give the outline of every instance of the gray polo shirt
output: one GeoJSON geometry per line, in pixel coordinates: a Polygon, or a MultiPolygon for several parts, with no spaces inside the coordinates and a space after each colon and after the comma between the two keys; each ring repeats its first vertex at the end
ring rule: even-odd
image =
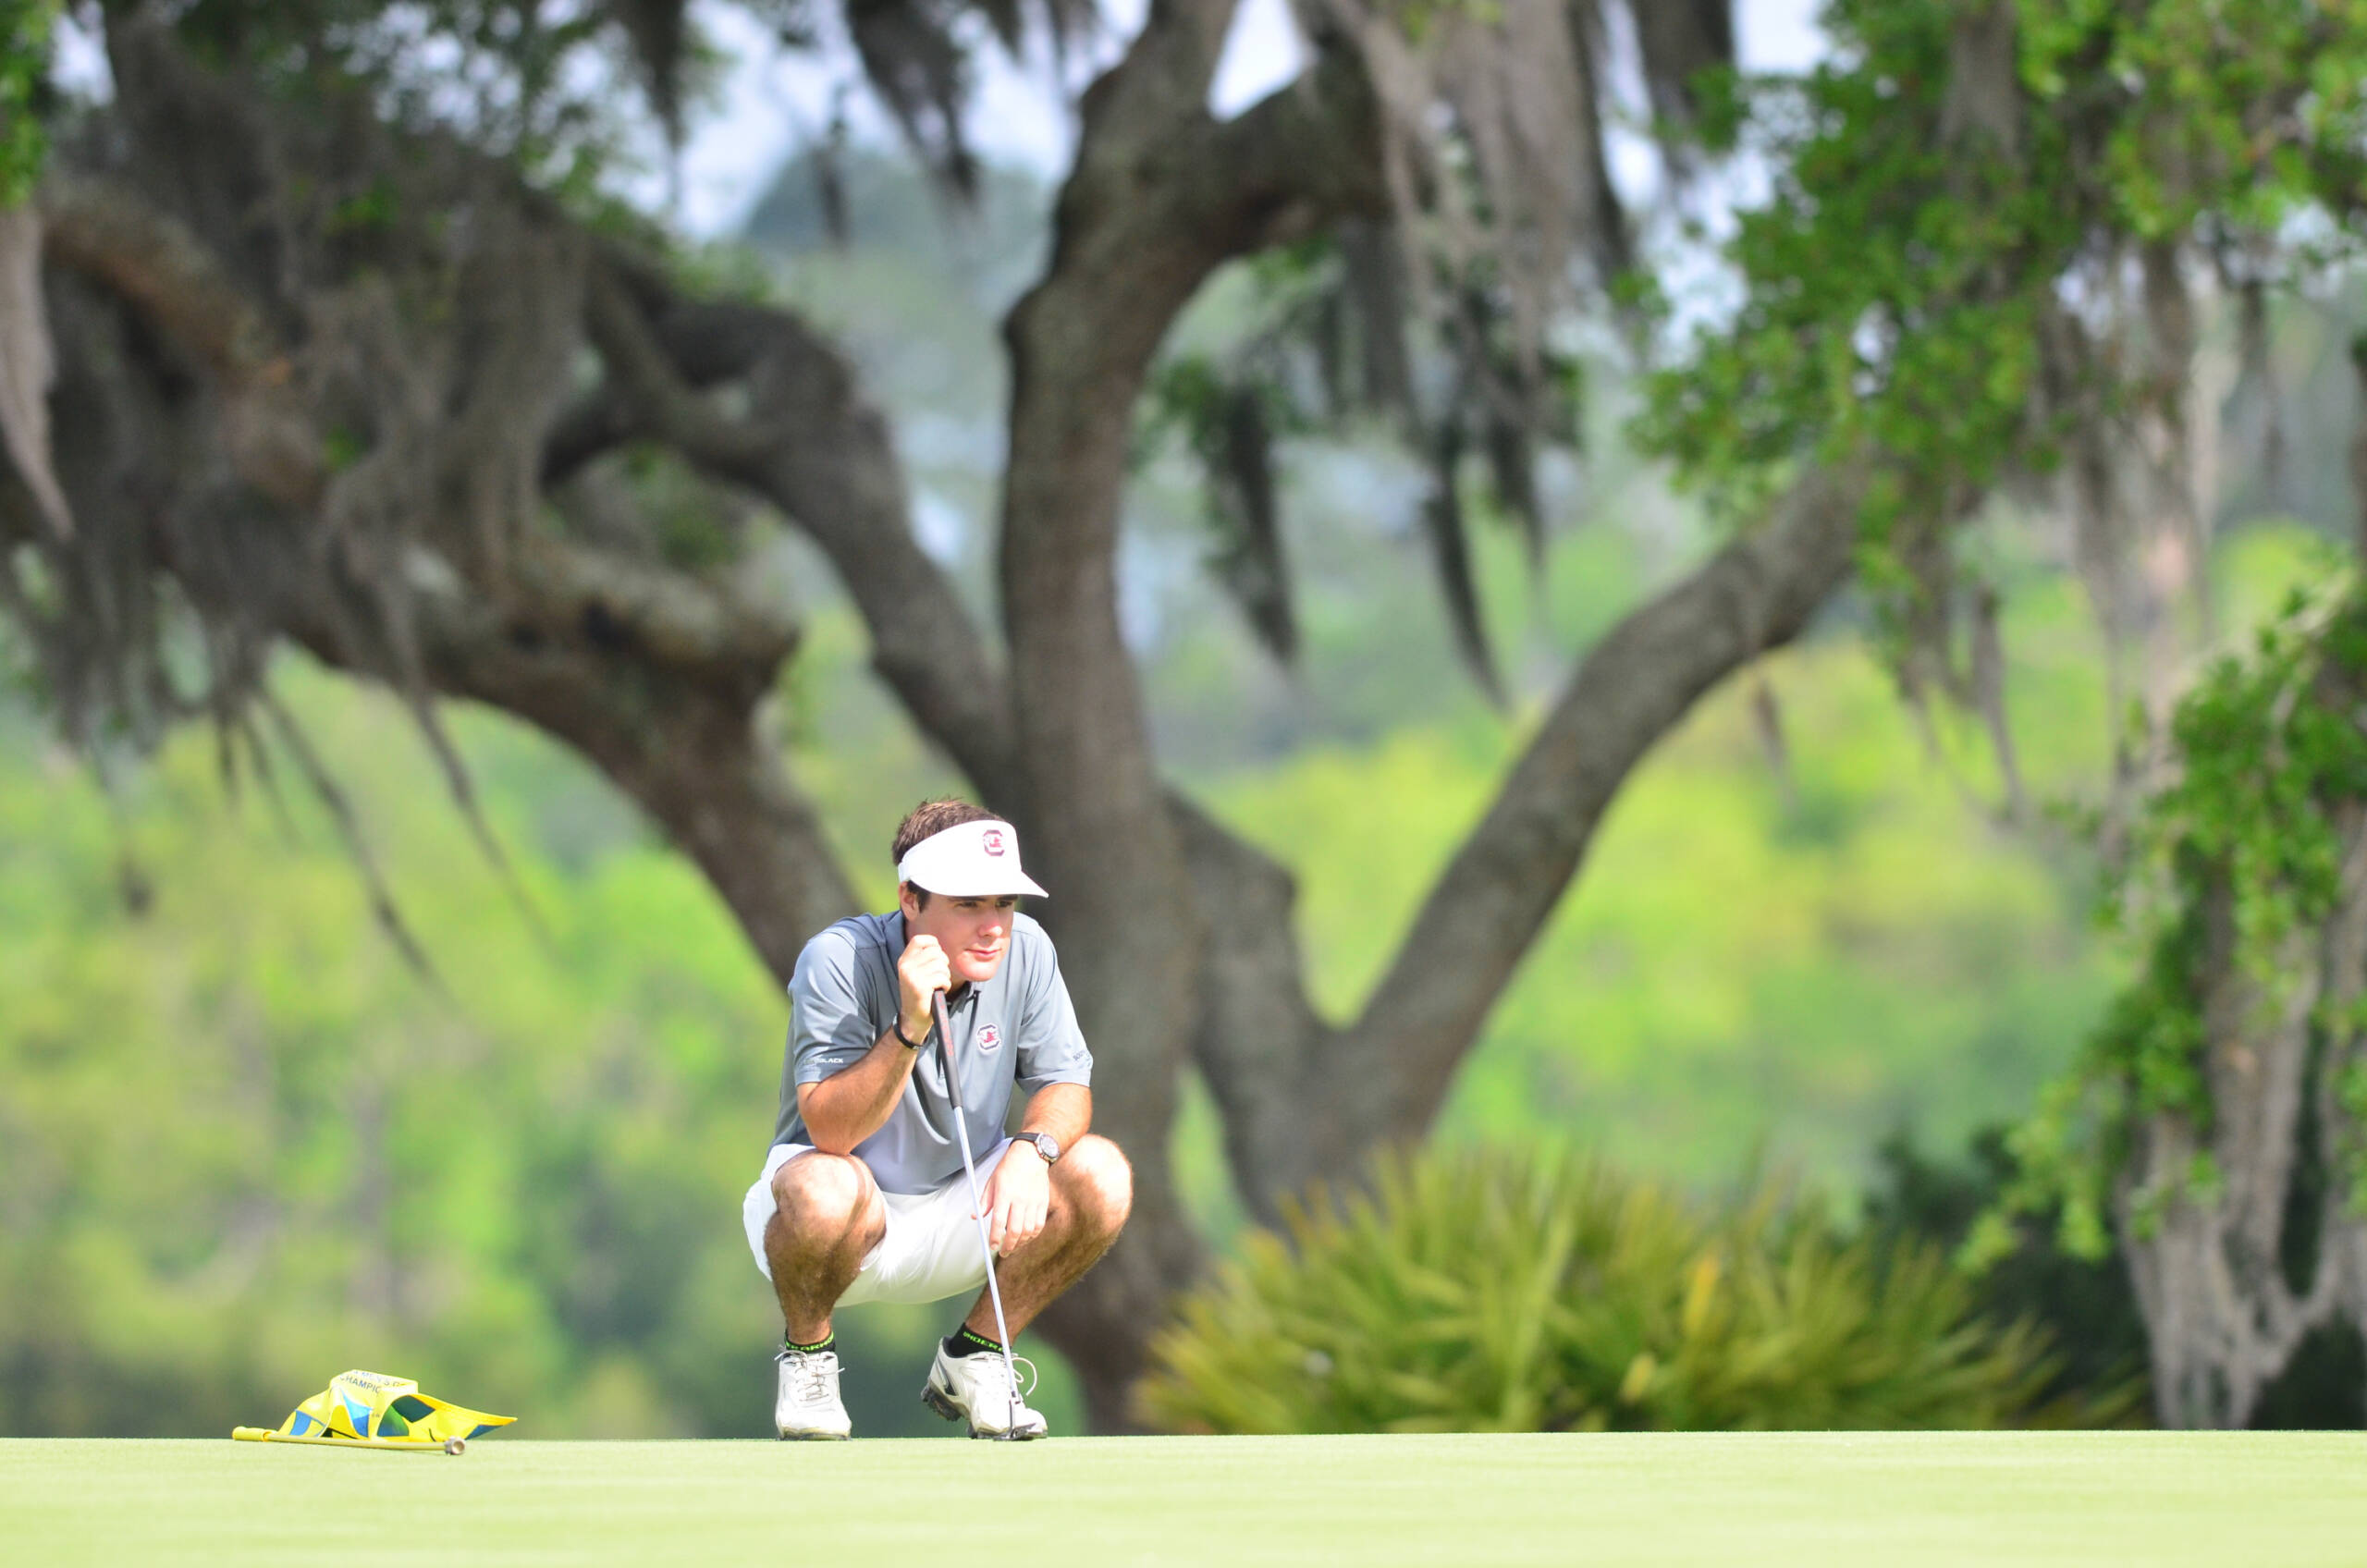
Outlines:
{"type": "MultiPolygon", "coordinates": [[[[1009,949],[994,978],[949,994],[948,1006],[972,1156],[980,1158],[1000,1141],[1016,1083],[1032,1092],[1050,1084],[1090,1084],[1091,1063],[1049,937],[1034,918],[1015,913],[1009,949]]],[[[796,1086],[821,1081],[857,1063],[898,1018],[901,993],[895,967],[908,940],[901,913],[842,919],[807,942],[790,983],[791,1014],[774,1144],[812,1142],[799,1112],[796,1086]]],[[[933,1038],[926,1042],[899,1103],[882,1127],[854,1147],[884,1191],[911,1194],[934,1189],[963,1170],[942,1055],[933,1038]]]]}

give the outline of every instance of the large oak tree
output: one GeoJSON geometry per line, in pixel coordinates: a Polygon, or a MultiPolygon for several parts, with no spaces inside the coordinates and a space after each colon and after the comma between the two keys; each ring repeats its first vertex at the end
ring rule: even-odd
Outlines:
{"type": "MultiPolygon", "coordinates": [[[[1098,1072],[1098,1121],[1137,1160],[1137,1213],[1125,1243],[1045,1324],[1082,1373],[1097,1423],[1119,1427],[1147,1330],[1201,1259],[1164,1162],[1180,1069],[1196,1061],[1216,1094],[1236,1182],[1255,1214],[1385,1141],[1419,1136],[1631,767],[1718,680],[1798,632],[1850,565],[1850,485],[1817,475],[1794,484],[1764,519],[1618,624],[1574,670],[1355,1020],[1334,1027],[1311,1007],[1294,931],[1292,878],[1161,779],[1116,608],[1115,546],[1137,401],[1170,325],[1218,267],[1288,242],[1389,235],[1406,290],[1366,320],[1374,341],[1465,364],[1459,397],[1403,407],[1412,435],[1453,437],[1473,398],[1515,419],[1569,269],[1626,244],[1600,147],[1604,20],[1590,8],[1518,3],[1490,18],[1444,12],[1418,43],[1391,16],[1344,5],[1311,16],[1315,60],[1304,79],[1228,121],[1207,107],[1234,0],[1155,0],[1139,31],[1083,97],[1049,265],[1006,322],[1012,386],[1000,521],[1000,626],[981,626],[915,540],[891,435],[840,349],[794,312],[697,286],[640,225],[607,220],[561,167],[583,118],[551,84],[568,50],[610,41],[647,72],[670,116],[685,49],[681,5],[412,6],[494,90],[455,110],[419,43],[368,4],[248,5],[94,6],[116,89],[106,105],[64,120],[34,199],[0,221],[9,453],[0,508],[11,554],[0,587],[69,729],[90,742],[209,716],[233,756],[259,747],[272,650],[283,643],[407,695],[431,736],[439,701],[479,701],[527,719],[593,761],[698,864],[779,977],[810,934],[856,903],[764,717],[800,629],[733,567],[670,557],[616,457],[661,450],[717,492],[759,499],[821,546],[868,626],[876,671],[980,796],[1024,825],[1098,1072]]],[[[957,185],[959,47],[948,7],[868,3],[844,18],[889,103],[957,185]]],[[[1729,51],[1723,10],[1710,4],[1639,10],[1642,54],[1662,107],[1685,114],[1688,74],[1729,51]]],[[[1458,560],[1452,442],[1436,522],[1442,564],[1458,560]]]]}

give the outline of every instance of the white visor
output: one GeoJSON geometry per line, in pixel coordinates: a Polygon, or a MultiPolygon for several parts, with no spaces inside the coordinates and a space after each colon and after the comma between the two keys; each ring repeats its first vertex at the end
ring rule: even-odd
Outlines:
{"type": "Polygon", "coordinates": [[[990,897],[1007,895],[1049,896],[1022,871],[1016,830],[1001,820],[981,820],[947,828],[912,847],[898,865],[899,881],[949,898],[990,897]]]}

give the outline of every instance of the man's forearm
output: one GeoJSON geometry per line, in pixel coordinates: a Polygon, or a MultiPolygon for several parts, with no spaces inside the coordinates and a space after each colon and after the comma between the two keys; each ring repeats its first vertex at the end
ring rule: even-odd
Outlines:
{"type": "Polygon", "coordinates": [[[1083,1084],[1055,1084],[1036,1092],[1029,1101],[1022,1124],[1023,1132],[1048,1133],[1064,1149],[1072,1146],[1090,1130],[1092,1109],[1090,1089],[1083,1084]]]}
{"type": "Polygon", "coordinates": [[[859,1063],[819,1082],[799,1086],[800,1111],[815,1148],[842,1156],[883,1126],[900,1100],[918,1052],[901,1044],[893,1029],[884,1033],[859,1063]]]}

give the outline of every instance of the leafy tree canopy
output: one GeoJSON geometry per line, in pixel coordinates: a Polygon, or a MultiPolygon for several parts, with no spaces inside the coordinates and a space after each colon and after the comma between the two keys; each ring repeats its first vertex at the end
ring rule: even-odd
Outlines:
{"type": "MultiPolygon", "coordinates": [[[[1945,599],[1958,585],[1948,533],[2003,482],[2029,484],[2070,467],[2067,504],[2097,555],[2126,557],[2142,529],[2128,514],[2193,509],[2187,419],[2218,414],[2189,408],[2198,296],[2215,288],[2240,302],[2249,373],[2263,374],[2266,295],[2313,280],[2358,251],[2367,162],[2367,11],[2349,6],[2157,0],[2131,6],[2069,0],[1940,6],[1838,0],[1822,13],[1834,55],[1804,77],[1739,80],[1707,127],[1712,147],[1750,153],[1770,172],[1771,197],[1742,215],[1727,253],[1743,288],[1739,308],[1656,377],[1636,435],[1738,517],[1748,517],[1801,461],[1870,458],[1880,468],[1863,508],[1871,584],[1887,593],[1900,635],[1927,643],[1946,635],[1945,599]],[[2156,451],[2151,473],[2126,454],[2156,451]]],[[[2107,632],[2125,634],[2131,618],[2108,588],[2097,595],[2107,632]]]]}

